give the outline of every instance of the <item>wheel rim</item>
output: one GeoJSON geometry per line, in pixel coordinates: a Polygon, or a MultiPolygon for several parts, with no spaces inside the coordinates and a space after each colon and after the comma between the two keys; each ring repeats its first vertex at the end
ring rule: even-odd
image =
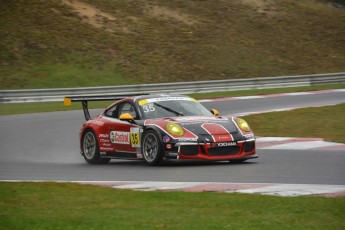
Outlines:
{"type": "Polygon", "coordinates": [[[96,150],[96,140],[94,136],[91,132],[89,132],[84,136],[83,145],[83,150],[84,154],[87,159],[92,159],[94,157],[96,150]]]}
{"type": "Polygon", "coordinates": [[[148,162],[152,162],[156,159],[158,152],[158,142],[156,136],[152,134],[148,134],[145,139],[144,142],[144,147],[143,145],[144,153],[144,157],[148,162]]]}

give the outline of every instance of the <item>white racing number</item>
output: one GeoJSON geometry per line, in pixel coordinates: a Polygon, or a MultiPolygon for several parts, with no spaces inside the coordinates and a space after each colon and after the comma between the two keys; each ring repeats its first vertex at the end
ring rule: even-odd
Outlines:
{"type": "Polygon", "coordinates": [[[155,111],[155,107],[154,107],[153,103],[148,103],[150,104],[146,104],[142,105],[142,106],[144,113],[147,113],[155,111]]]}

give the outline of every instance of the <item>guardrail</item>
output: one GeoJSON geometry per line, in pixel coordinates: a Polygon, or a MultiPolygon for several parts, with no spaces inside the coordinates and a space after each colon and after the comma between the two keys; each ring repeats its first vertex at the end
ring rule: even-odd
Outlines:
{"type": "Polygon", "coordinates": [[[293,76],[271,77],[242,79],[222,80],[168,83],[151,84],[129,85],[116,86],[94,87],[72,88],[35,89],[31,90],[0,90],[0,103],[11,103],[36,102],[63,101],[64,96],[71,96],[92,95],[101,94],[105,95],[110,94],[155,93],[174,93],[180,94],[201,93],[223,91],[230,91],[256,89],[275,88],[290,87],[305,86],[325,84],[345,83],[345,72],[340,73],[308,75],[293,76]]]}

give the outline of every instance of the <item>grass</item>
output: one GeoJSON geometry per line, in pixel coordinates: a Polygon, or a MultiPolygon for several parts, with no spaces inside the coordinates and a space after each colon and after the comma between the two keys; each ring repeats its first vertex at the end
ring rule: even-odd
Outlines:
{"type": "Polygon", "coordinates": [[[244,118],[251,126],[257,136],[293,137],[308,137],[323,138],[328,141],[331,141],[345,143],[345,118],[344,114],[345,110],[345,104],[339,104],[341,105],[312,108],[295,109],[297,110],[282,112],[275,112],[255,115],[245,116],[244,118]]]}
{"type": "MultiPolygon", "coordinates": [[[[5,104],[1,103],[0,106],[0,115],[5,115],[24,114],[33,113],[48,112],[63,111],[78,110],[82,110],[82,106],[81,103],[74,103],[70,106],[64,106],[63,102],[62,101],[60,102],[48,102],[26,103],[15,103],[5,104]]],[[[89,103],[89,109],[104,108],[105,108],[110,105],[111,105],[112,102],[106,101],[102,101],[104,102],[93,102],[89,103]]]]}
{"type": "Polygon", "coordinates": [[[209,193],[165,192],[144,192],[125,190],[119,190],[103,187],[65,183],[9,183],[1,182],[0,187],[0,229],[120,229],[266,229],[345,229],[344,217],[345,197],[332,198],[316,197],[281,197],[243,194],[209,193]]]}
{"type": "Polygon", "coordinates": [[[345,11],[319,1],[310,0],[300,1],[290,0],[268,1],[221,1],[139,0],[134,3],[124,0],[118,0],[115,5],[109,0],[82,0],[92,9],[97,11],[98,18],[81,14],[61,0],[40,1],[3,1],[0,13],[0,89],[16,89],[94,86],[187,81],[241,78],[338,72],[343,72],[345,60],[345,29],[344,25],[345,11]],[[96,21],[100,26],[94,26],[96,21]]]}

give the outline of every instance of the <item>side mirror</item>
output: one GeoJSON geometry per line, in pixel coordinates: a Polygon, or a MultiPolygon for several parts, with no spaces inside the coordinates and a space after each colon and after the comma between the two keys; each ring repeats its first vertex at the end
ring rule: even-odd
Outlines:
{"type": "Polygon", "coordinates": [[[211,111],[211,112],[214,116],[218,116],[219,114],[218,110],[214,109],[209,110],[211,111]]]}
{"type": "Polygon", "coordinates": [[[134,119],[131,114],[127,113],[123,113],[125,114],[121,114],[119,118],[120,120],[129,121],[130,122],[134,120],[134,119]]]}

